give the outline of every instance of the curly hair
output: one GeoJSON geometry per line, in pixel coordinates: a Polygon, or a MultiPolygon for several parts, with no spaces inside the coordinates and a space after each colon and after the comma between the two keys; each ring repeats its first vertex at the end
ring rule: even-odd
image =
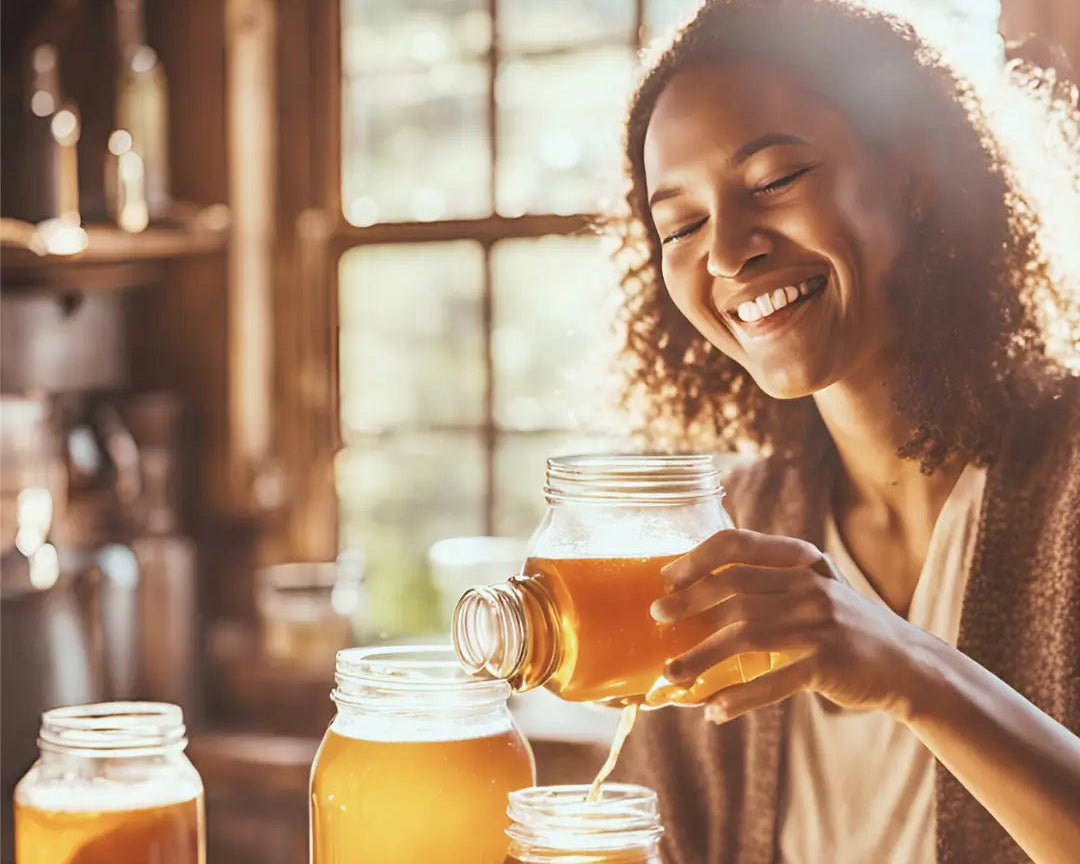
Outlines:
{"type": "MultiPolygon", "coordinates": [[[[630,103],[625,132],[626,212],[616,220],[623,301],[620,316],[624,386],[621,405],[636,415],[638,431],[658,447],[708,441],[712,447],[795,453],[824,428],[811,397],[782,401],[766,395],[743,368],[709,344],[679,312],[664,286],[660,268],[661,244],[647,204],[643,151],[646,132],[659,95],[678,71],[744,58],[766,63],[837,105],[872,152],[882,152],[890,141],[917,140],[925,144],[926,163],[938,187],[934,203],[910,217],[907,245],[887,286],[889,305],[906,338],[896,407],[909,426],[909,437],[898,454],[919,461],[927,473],[957,457],[983,464],[990,461],[1005,416],[1058,390],[1074,373],[1047,350],[1046,323],[1052,322],[1067,355],[1080,355],[1080,307],[1066,279],[1054,275],[1039,244],[1039,217],[1017,185],[974,92],[904,22],[836,0],[712,0],[706,3],[646,72],[630,103]]],[[[1062,86],[1042,100],[1075,124],[1075,111],[1061,109],[1062,86]]],[[[1080,174],[1075,164],[1066,167],[1074,181],[1080,174]]]]}

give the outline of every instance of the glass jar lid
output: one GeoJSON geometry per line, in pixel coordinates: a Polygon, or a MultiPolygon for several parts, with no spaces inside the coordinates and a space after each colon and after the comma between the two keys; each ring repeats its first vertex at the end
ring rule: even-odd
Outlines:
{"type": "Polygon", "coordinates": [[[335,677],[336,687],[331,695],[335,703],[377,712],[465,712],[485,710],[506,702],[512,690],[506,682],[471,676],[458,661],[454,650],[448,645],[406,645],[354,648],[338,651],[335,677]]]}
{"type": "Polygon", "coordinates": [[[650,846],[658,841],[662,834],[656,793],[646,787],[629,784],[612,783],[601,786],[598,800],[588,802],[589,785],[568,785],[524,788],[510,793],[508,811],[512,823],[506,832],[513,842],[530,851],[561,852],[610,852],[632,850],[650,846]]]}
{"type": "Polygon", "coordinates": [[[183,750],[187,742],[182,709],[173,704],[150,702],[110,702],[55,708],[43,713],[38,742],[39,750],[97,758],[151,755],[172,750],[183,750]]]}
{"type": "Polygon", "coordinates": [[[587,503],[626,504],[636,506],[682,504],[723,495],[723,489],[713,455],[706,453],[672,454],[595,454],[552,457],[547,460],[547,479],[543,492],[549,503],[567,501],[587,503]]]}

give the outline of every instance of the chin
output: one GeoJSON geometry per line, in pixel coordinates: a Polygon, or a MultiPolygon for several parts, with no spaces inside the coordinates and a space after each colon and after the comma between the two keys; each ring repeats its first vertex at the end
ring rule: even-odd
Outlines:
{"type": "Polygon", "coordinates": [[[831,382],[827,376],[815,373],[808,369],[786,367],[778,370],[749,369],[750,373],[756,384],[769,396],[776,399],[789,400],[806,397],[826,388],[831,382]]]}

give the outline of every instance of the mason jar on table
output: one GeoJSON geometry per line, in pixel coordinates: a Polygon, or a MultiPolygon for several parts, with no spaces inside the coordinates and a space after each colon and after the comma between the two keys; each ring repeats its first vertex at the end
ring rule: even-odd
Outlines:
{"type": "Polygon", "coordinates": [[[537,787],[515,791],[510,795],[508,811],[512,823],[507,833],[511,841],[505,864],[655,864],[661,864],[659,845],[663,830],[660,824],[657,795],[646,787],[628,784],[607,784],[596,801],[585,801],[590,787],[573,785],[537,787]]]}
{"type": "Polygon", "coordinates": [[[113,702],[58,708],[43,713],[39,741],[40,757],[15,788],[15,861],[24,864],[205,864],[205,840],[203,786],[199,775],[184,753],[186,738],[181,708],[171,704],[144,702],[113,702]]]}
{"type": "Polygon", "coordinates": [[[338,709],[313,762],[310,787],[311,864],[416,864],[423,861],[444,864],[501,864],[506,854],[507,802],[509,792],[535,783],[535,764],[530,746],[516,726],[506,705],[511,689],[505,682],[479,679],[464,673],[449,646],[399,646],[350,649],[338,652],[333,700],[338,709]]]}

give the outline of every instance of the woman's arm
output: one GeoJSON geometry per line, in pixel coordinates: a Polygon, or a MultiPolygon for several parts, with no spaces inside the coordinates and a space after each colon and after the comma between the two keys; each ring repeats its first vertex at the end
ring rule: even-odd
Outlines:
{"type": "Polygon", "coordinates": [[[905,678],[912,684],[905,715],[898,717],[1009,833],[1037,864],[1066,864],[1080,860],[1080,740],[990,672],[951,646],[921,631],[922,637],[910,655],[912,670],[905,678]]]}
{"type": "Polygon", "coordinates": [[[788,654],[789,664],[747,683],[730,687],[711,697],[706,715],[719,723],[805,690],[814,690],[845,708],[885,710],[907,725],[1038,864],[1069,864],[1080,859],[1080,739],[958,650],[914,626],[882,605],[871,602],[838,578],[829,561],[812,545],[799,540],[744,531],[722,531],[667,567],[664,575],[672,592],[653,605],[653,616],[666,624],[697,614],[710,618],[714,634],[668,665],[668,679],[688,684],[717,663],[743,652],[776,651],[788,654]]]}

